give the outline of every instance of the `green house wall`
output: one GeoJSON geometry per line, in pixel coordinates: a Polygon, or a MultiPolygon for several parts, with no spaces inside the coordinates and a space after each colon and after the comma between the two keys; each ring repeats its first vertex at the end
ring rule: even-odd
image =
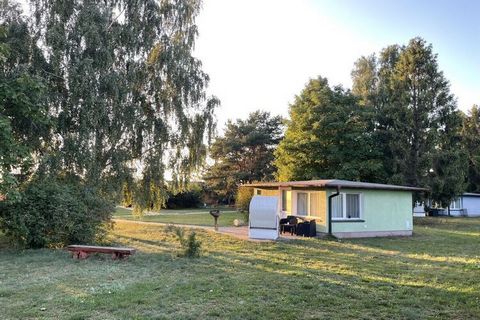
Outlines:
{"type": "MultiPolygon", "coordinates": [[[[358,189],[341,189],[342,193],[362,193],[362,214],[361,218],[362,222],[337,222],[332,219],[332,233],[351,232],[378,232],[401,231],[409,231],[413,230],[412,199],[412,191],[406,191],[372,190],[358,189]]],[[[329,189],[327,189],[327,197],[337,191],[329,189]]],[[[327,232],[326,228],[322,227],[317,229],[318,232],[327,232]]],[[[328,209],[328,200],[327,202],[327,211],[328,209]]]]}
{"type": "MultiPolygon", "coordinates": [[[[349,237],[403,235],[413,230],[412,197],[412,191],[381,190],[367,189],[345,189],[341,188],[341,193],[357,193],[361,194],[361,214],[360,221],[350,221],[346,220],[338,221],[332,220],[332,232],[335,236],[344,237],[349,237]]],[[[299,188],[289,191],[290,198],[287,202],[288,208],[284,214],[296,214],[296,206],[297,202],[296,197],[298,192],[314,192],[321,195],[318,199],[317,207],[321,209],[322,212],[311,215],[309,214],[304,218],[316,220],[316,229],[318,233],[328,233],[328,196],[336,192],[334,189],[319,189],[299,188]]],[[[265,196],[275,196],[279,197],[279,212],[281,209],[281,194],[279,190],[264,190],[256,187],[255,192],[265,196]]]]}

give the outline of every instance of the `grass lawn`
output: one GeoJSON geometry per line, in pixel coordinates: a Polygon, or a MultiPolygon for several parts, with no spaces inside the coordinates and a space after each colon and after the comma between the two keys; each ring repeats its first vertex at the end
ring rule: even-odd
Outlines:
{"type": "Polygon", "coordinates": [[[117,223],[109,237],[112,242],[136,247],[141,251],[126,261],[113,261],[107,256],[94,256],[84,261],[73,260],[63,250],[24,250],[0,249],[0,303],[3,319],[206,319],[214,318],[251,319],[480,319],[480,219],[454,218],[427,218],[415,221],[414,237],[409,238],[396,238],[344,240],[305,239],[277,242],[249,242],[202,230],[197,231],[205,249],[200,259],[181,258],[174,255],[179,246],[172,235],[163,233],[163,227],[134,224],[128,221],[117,223]]]}
{"type": "MultiPolygon", "coordinates": [[[[139,218],[132,216],[132,210],[119,207],[117,207],[113,218],[150,222],[155,222],[190,225],[213,226],[214,224],[214,218],[209,213],[209,209],[194,209],[174,210],[162,209],[160,213],[156,214],[147,214],[139,218]]],[[[219,226],[233,226],[233,220],[236,219],[245,220],[242,214],[231,208],[220,208],[221,212],[221,215],[218,220],[219,226]]]]}

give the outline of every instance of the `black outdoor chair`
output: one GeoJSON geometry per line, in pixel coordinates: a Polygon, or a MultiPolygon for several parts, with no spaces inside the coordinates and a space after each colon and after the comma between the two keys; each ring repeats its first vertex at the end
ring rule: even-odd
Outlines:
{"type": "Polygon", "coordinates": [[[296,234],[297,230],[298,220],[297,218],[292,216],[289,216],[285,219],[281,219],[280,222],[280,228],[281,233],[290,232],[292,236],[293,235],[296,234]]]}
{"type": "Polygon", "coordinates": [[[296,235],[300,236],[309,237],[315,237],[316,235],[316,224],[315,220],[306,220],[303,222],[298,224],[296,230],[296,235]]]}

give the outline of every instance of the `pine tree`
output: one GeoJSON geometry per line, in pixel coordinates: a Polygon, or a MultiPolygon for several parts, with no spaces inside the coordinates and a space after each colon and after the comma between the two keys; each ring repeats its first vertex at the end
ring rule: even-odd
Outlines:
{"type": "Polygon", "coordinates": [[[210,150],[210,156],[214,160],[214,164],[207,168],[204,178],[208,187],[227,202],[230,203],[233,199],[239,184],[244,183],[250,183],[256,181],[265,181],[272,180],[275,170],[273,164],[274,156],[273,152],[281,139],[283,131],[282,118],[279,116],[272,116],[269,112],[257,111],[250,114],[246,120],[237,119],[235,122],[231,121],[227,123],[224,135],[216,139],[213,143],[210,150]]]}
{"type": "Polygon", "coordinates": [[[480,192],[480,108],[475,104],[464,117],[462,129],[462,143],[465,150],[468,163],[468,175],[467,182],[468,180],[467,191],[472,192],[480,192]]]}
{"type": "Polygon", "coordinates": [[[405,46],[401,47],[397,45],[389,46],[382,51],[375,65],[375,59],[362,57],[356,64],[355,72],[352,72],[354,87],[361,100],[367,105],[372,104],[374,111],[374,133],[375,139],[384,156],[383,164],[388,178],[386,182],[390,183],[428,187],[432,188],[432,199],[445,204],[463,191],[465,171],[464,156],[459,140],[459,129],[461,124],[454,97],[451,93],[449,84],[438,66],[437,55],[433,53],[433,48],[420,38],[414,38],[405,46]]]}

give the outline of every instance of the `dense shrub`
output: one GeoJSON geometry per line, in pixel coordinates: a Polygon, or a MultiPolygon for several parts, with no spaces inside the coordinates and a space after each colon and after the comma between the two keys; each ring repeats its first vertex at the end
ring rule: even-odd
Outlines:
{"type": "Polygon", "coordinates": [[[248,215],[249,205],[251,200],[253,196],[253,188],[245,187],[240,187],[237,192],[236,197],[236,207],[240,212],[244,213],[244,215],[247,222],[248,220],[248,215]]]}
{"type": "Polygon", "coordinates": [[[59,247],[73,243],[80,244],[93,242],[104,236],[107,224],[114,209],[113,205],[101,198],[91,190],[78,183],[68,183],[52,180],[32,181],[22,192],[20,201],[10,204],[0,204],[0,227],[11,239],[24,246],[32,248],[51,247],[59,247]]]}
{"type": "Polygon", "coordinates": [[[166,203],[166,208],[171,209],[196,208],[202,205],[202,192],[197,187],[192,189],[188,190],[169,195],[169,197],[166,203]]]}

